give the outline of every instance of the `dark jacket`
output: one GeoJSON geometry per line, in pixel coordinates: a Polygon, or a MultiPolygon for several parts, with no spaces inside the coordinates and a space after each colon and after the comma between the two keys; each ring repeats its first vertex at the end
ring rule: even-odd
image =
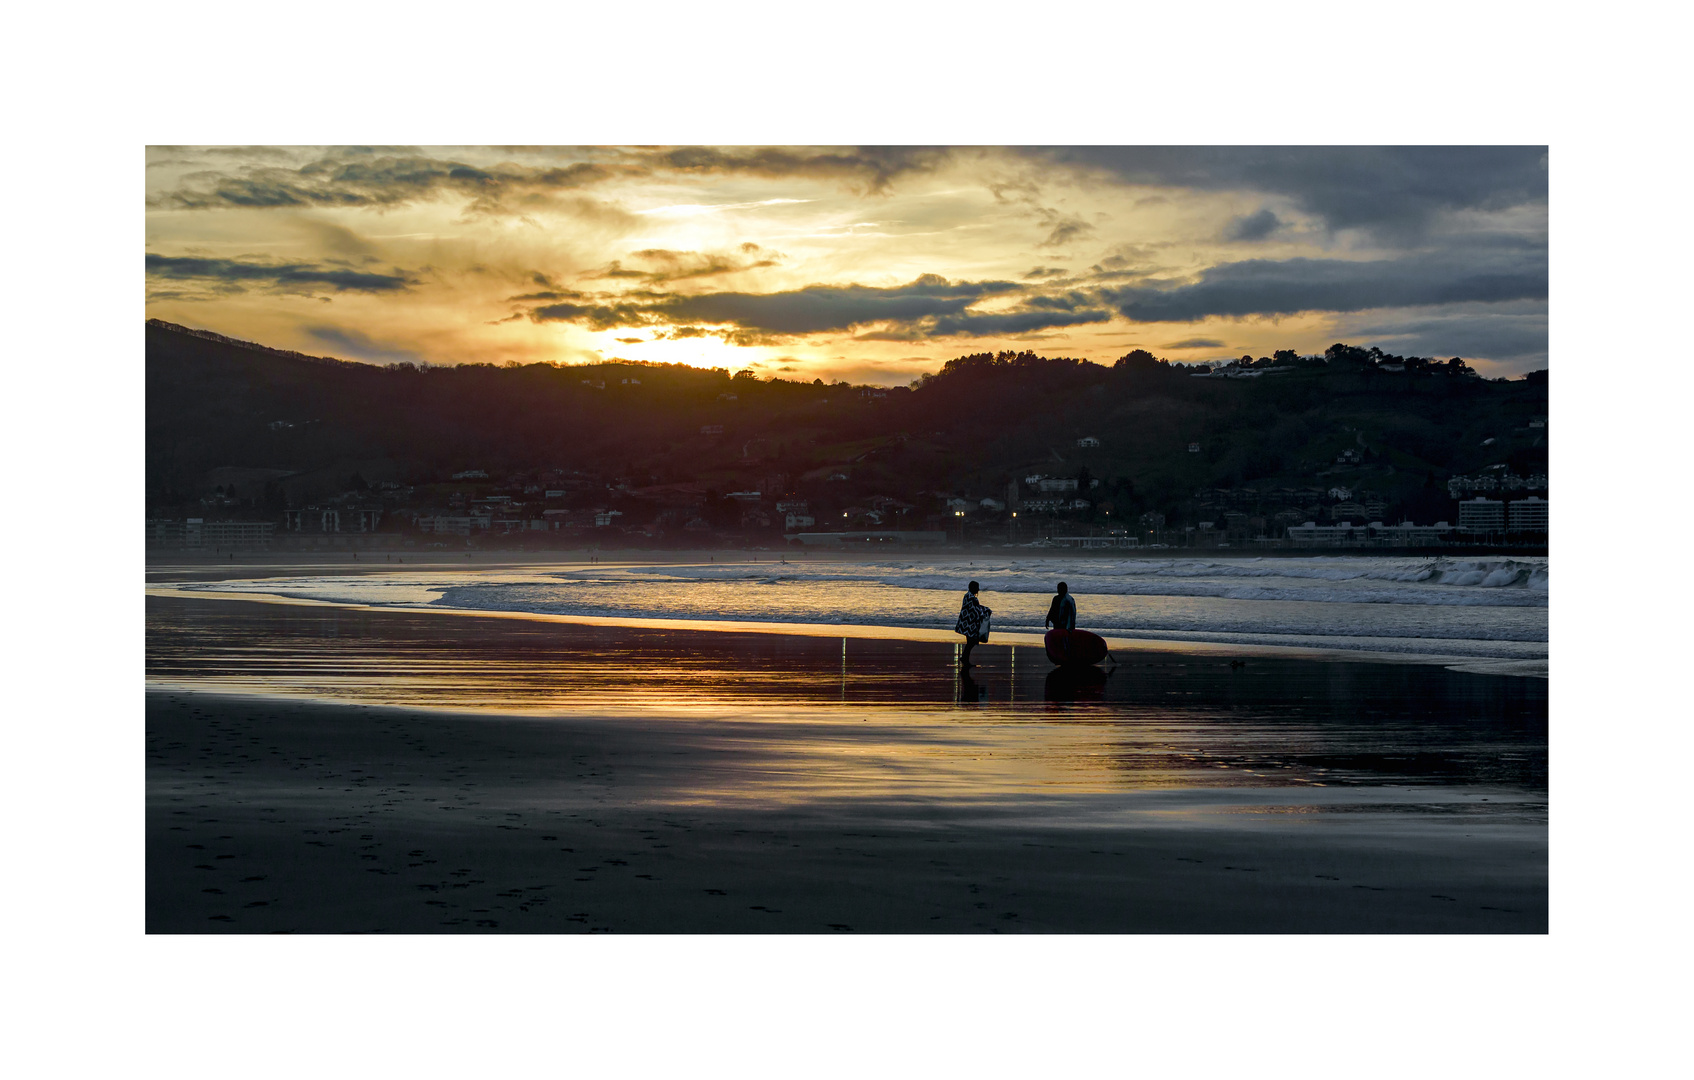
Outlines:
{"type": "Polygon", "coordinates": [[[1072,630],[1076,628],[1077,617],[1075,601],[1068,592],[1054,597],[1047,616],[1047,622],[1052,623],[1055,629],[1072,630]]]}

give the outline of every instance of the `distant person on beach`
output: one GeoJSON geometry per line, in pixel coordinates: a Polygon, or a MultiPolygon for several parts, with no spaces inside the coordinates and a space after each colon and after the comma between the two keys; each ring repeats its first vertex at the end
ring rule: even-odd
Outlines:
{"type": "Polygon", "coordinates": [[[983,641],[982,631],[984,624],[992,613],[991,609],[984,607],[977,598],[979,584],[973,580],[968,583],[968,590],[963,599],[960,615],[955,627],[955,632],[964,635],[966,640],[960,659],[960,667],[967,668],[973,666],[970,662],[971,652],[975,646],[983,641]]]}
{"type": "Polygon", "coordinates": [[[1057,592],[1052,601],[1044,624],[1060,630],[1076,630],[1077,615],[1075,601],[1069,594],[1067,584],[1061,581],[1057,585],[1057,592]]]}

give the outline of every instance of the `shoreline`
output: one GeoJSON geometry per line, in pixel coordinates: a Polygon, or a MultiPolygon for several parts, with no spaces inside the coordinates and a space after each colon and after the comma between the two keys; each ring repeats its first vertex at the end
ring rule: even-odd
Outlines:
{"type": "MultiPolygon", "coordinates": [[[[376,605],[285,596],[276,593],[184,590],[173,586],[184,583],[159,583],[146,586],[143,595],[164,599],[239,601],[286,606],[319,607],[376,613],[398,612],[575,625],[706,632],[771,634],[789,636],[958,643],[963,639],[951,630],[869,624],[774,622],[578,615],[421,605],[376,605]]],[[[1128,653],[1163,652],[1202,656],[1298,658],[1334,662],[1392,663],[1437,666],[1459,671],[1545,679],[1550,677],[1548,661],[1253,643],[1201,641],[1176,638],[1144,638],[1101,634],[1110,649],[1128,653]]],[[[980,649],[1015,646],[1042,649],[1044,637],[1041,633],[996,630],[980,649]]]]}

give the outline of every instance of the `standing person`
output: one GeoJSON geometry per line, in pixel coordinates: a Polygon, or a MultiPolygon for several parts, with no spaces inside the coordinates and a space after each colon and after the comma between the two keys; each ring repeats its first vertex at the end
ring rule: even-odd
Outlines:
{"type": "Polygon", "coordinates": [[[1051,603],[1044,625],[1051,625],[1054,629],[1070,631],[1076,629],[1077,615],[1075,601],[1069,594],[1066,583],[1061,581],[1057,585],[1057,593],[1051,603]]]}
{"type": "Polygon", "coordinates": [[[975,580],[969,582],[967,592],[964,596],[959,617],[954,631],[964,635],[966,640],[960,659],[960,667],[967,668],[974,666],[970,662],[971,650],[984,639],[981,635],[983,624],[992,613],[991,609],[984,607],[977,598],[979,586],[975,580]]]}

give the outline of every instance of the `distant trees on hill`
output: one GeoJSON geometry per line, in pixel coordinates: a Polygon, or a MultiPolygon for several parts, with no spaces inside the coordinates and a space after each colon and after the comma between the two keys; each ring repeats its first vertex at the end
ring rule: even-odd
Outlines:
{"type": "Polygon", "coordinates": [[[1202,369],[1134,349],[1109,365],[1023,350],[961,355],[907,387],[876,388],[774,378],[673,364],[376,366],[303,357],[157,323],[147,324],[146,465],[149,503],[168,504],[212,493],[214,470],[258,470],[276,475],[277,491],[302,489],[304,474],[324,474],[338,484],[431,483],[472,467],[498,474],[537,468],[586,476],[613,487],[696,483],[725,493],[781,487],[841,514],[883,495],[919,506],[942,492],[1001,498],[1010,480],[1037,472],[1101,480],[1093,499],[1115,503],[1114,520],[1130,510],[1177,516],[1196,489],[1246,485],[1312,487],[1318,474],[1366,475],[1387,500],[1420,492],[1426,481],[1524,459],[1545,458],[1545,428],[1529,426],[1546,412],[1546,378],[1505,382],[1474,378],[1462,360],[1404,357],[1339,342],[1315,357],[1287,350],[1228,362],[1222,374],[1275,369],[1267,378],[1191,378],[1202,369]]]}

